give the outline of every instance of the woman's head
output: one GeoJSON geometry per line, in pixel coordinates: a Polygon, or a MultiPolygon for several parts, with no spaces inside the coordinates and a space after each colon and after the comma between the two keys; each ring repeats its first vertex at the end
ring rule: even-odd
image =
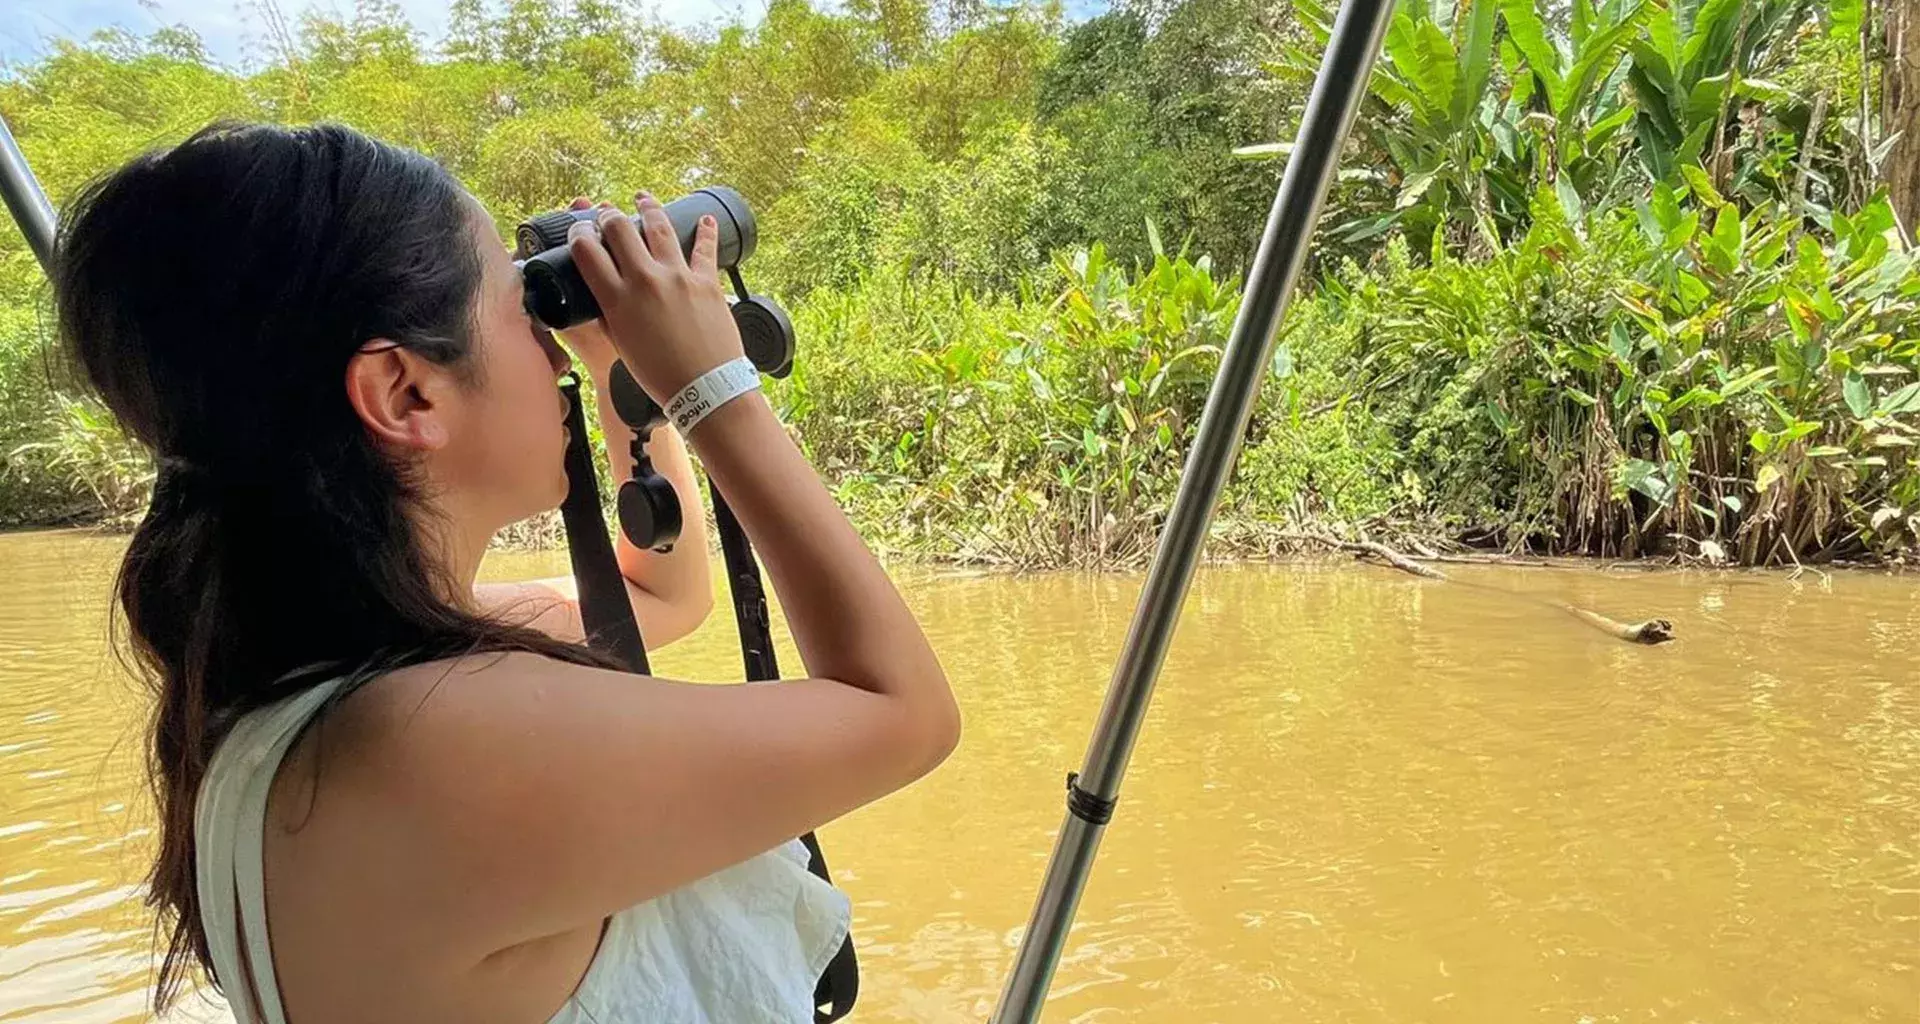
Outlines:
{"type": "Polygon", "coordinates": [[[55,276],[62,325],[88,376],[124,425],[169,465],[242,486],[286,476],[277,466],[300,461],[331,486],[408,488],[465,532],[493,529],[556,503],[563,490],[561,412],[551,379],[565,358],[531,328],[520,308],[518,275],[481,209],[443,169],[419,155],[333,125],[301,129],[224,125],[206,129],[178,146],[143,156],[94,185],[68,207],[55,276]]]}
{"type": "Polygon", "coordinates": [[[368,677],[386,667],[483,649],[532,650],[578,661],[591,656],[540,635],[491,623],[467,610],[465,577],[495,529],[557,503],[565,493],[563,406],[553,380],[566,358],[521,312],[519,276],[479,205],[443,170],[421,156],[333,125],[296,129],[221,124],[106,175],[65,206],[53,274],[62,334],[84,373],[126,429],[155,452],[159,473],[152,505],[129,545],[118,588],[136,662],[159,691],[151,753],[164,833],[152,894],[177,920],[159,994],[163,1003],[179,983],[188,953],[206,963],[192,877],[192,805],[214,745],[236,716],[279,698],[320,672],[368,677]]]}

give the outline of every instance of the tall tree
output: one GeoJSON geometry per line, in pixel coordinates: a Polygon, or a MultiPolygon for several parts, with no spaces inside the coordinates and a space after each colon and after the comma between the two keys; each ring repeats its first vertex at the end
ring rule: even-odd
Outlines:
{"type": "Polygon", "coordinates": [[[1889,196],[1905,233],[1911,241],[1920,229],[1920,0],[1888,0],[1885,9],[1886,52],[1883,65],[1882,132],[1890,136],[1897,135],[1881,169],[1889,189],[1889,196]]]}

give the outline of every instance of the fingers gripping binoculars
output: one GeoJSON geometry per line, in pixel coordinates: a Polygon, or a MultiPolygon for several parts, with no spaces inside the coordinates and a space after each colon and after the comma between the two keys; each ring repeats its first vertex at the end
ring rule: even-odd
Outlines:
{"type": "MultiPolygon", "coordinates": [[[[663,206],[674,228],[684,257],[690,258],[698,222],[703,215],[713,215],[718,229],[717,264],[734,287],[733,314],[747,355],[762,372],[780,378],[790,369],[795,343],[790,319],[772,299],[749,293],[738,269],[753,253],[757,242],[756,221],[745,199],[731,188],[717,186],[699,190],[663,206]]],[[[516,229],[516,245],[525,284],[525,305],[529,315],[552,330],[563,330],[600,316],[598,303],[573,261],[566,237],[573,223],[597,221],[598,210],[553,210],[527,219],[516,229]]]]}
{"type": "MultiPolygon", "coordinates": [[[[703,188],[663,206],[685,257],[690,257],[700,217],[713,215],[718,229],[717,263],[734,290],[729,304],[747,356],[762,373],[781,378],[791,371],[796,344],[791,318],[773,299],[749,292],[739,267],[753,253],[758,239],[755,217],[743,197],[729,187],[703,188]]],[[[599,304],[574,263],[566,238],[573,224],[598,219],[598,209],[549,211],[528,218],[517,226],[515,257],[523,275],[525,308],[537,324],[560,332],[600,316],[599,304]]],[[[667,550],[677,538],[682,525],[681,511],[671,484],[654,470],[643,448],[654,430],[665,422],[663,410],[638,385],[623,363],[615,362],[609,383],[610,397],[617,414],[632,431],[631,450],[636,465],[633,478],[621,486],[615,502],[622,531],[635,546],[667,550]]]]}

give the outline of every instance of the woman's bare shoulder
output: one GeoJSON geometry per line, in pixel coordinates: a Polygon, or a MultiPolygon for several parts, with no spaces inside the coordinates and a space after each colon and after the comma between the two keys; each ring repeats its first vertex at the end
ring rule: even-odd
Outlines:
{"type": "Polygon", "coordinates": [[[526,703],[566,702],[571,690],[578,699],[590,699],[582,688],[611,674],[608,670],[562,661],[531,652],[507,651],[476,653],[414,664],[391,670],[359,684],[328,711],[326,729],[331,742],[352,742],[359,745],[416,744],[441,729],[483,724],[495,714],[510,715],[524,711],[526,703]]]}

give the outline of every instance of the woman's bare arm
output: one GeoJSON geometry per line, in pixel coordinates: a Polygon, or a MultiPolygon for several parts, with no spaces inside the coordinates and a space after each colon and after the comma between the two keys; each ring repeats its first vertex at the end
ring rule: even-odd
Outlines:
{"type": "MultiPolygon", "coordinates": [[[[357,828],[356,837],[422,926],[483,956],[519,942],[572,929],[746,859],[905,785],[940,764],[958,741],[959,715],[945,675],[924,634],[896,589],[757,392],[726,404],[691,429],[687,437],[761,553],[810,678],[754,686],[681,683],[559,663],[531,655],[482,656],[395,672],[341,707],[340,743],[355,748],[325,782],[357,828]]],[[[626,354],[645,361],[635,373],[656,396],[739,353],[739,342],[714,276],[714,229],[703,224],[689,269],[657,204],[647,204],[646,240],[624,219],[602,221],[607,241],[576,239],[574,253],[626,354]]]]}
{"type": "Polygon", "coordinates": [[[758,395],[737,400],[696,428],[694,441],[722,488],[738,496],[742,521],[759,546],[811,678],[755,686],[682,683],[556,663],[525,654],[406,669],[354,699],[368,705],[343,732],[365,748],[340,759],[343,787],[358,794],[360,820],[381,822],[388,863],[415,865],[402,888],[440,927],[434,930],[475,942],[477,954],[576,927],[750,857],[902,787],[938,765],[958,741],[959,715],[938,660],[896,591],[758,395]]]}

